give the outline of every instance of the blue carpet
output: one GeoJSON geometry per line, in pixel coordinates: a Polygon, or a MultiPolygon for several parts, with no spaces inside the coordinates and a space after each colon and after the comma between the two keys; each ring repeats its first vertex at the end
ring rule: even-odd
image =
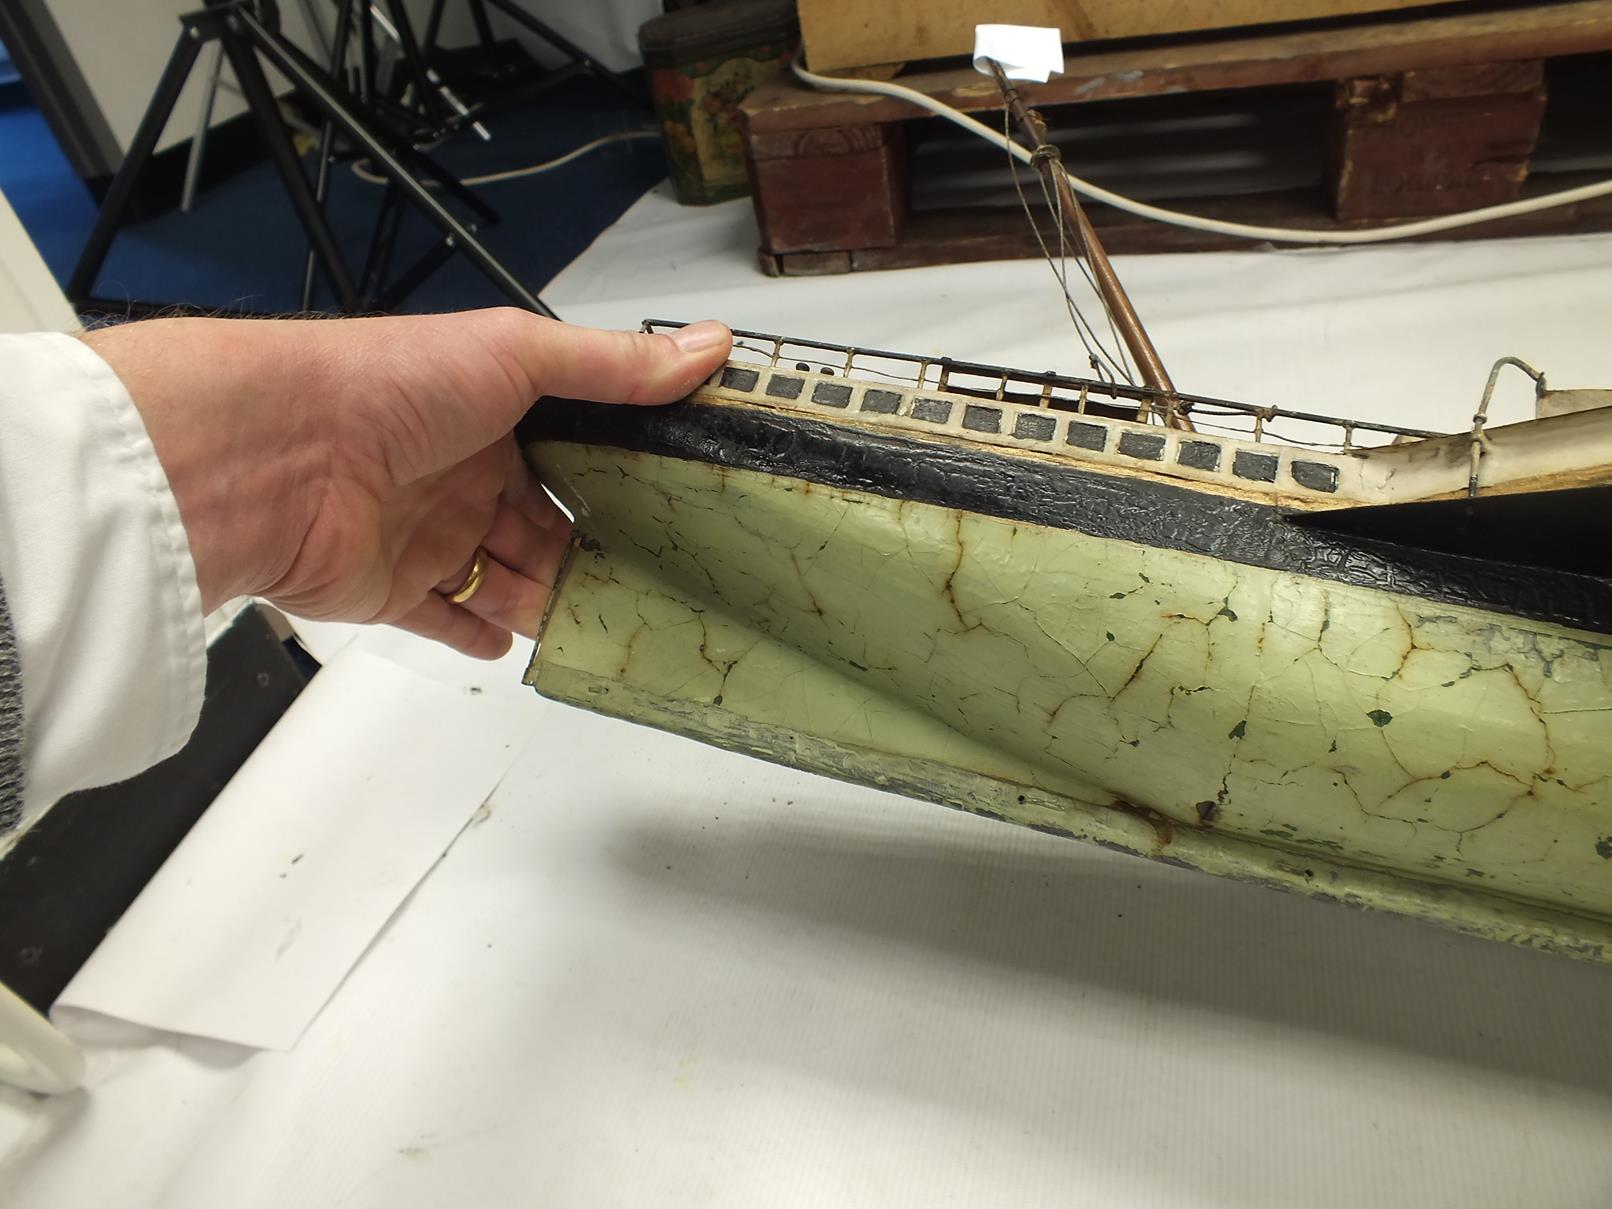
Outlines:
{"type": "MultiPolygon", "coordinates": [[[[179,303],[209,308],[283,312],[297,307],[306,244],[278,178],[268,163],[260,163],[201,194],[190,214],[171,213],[121,231],[95,291],[101,297],[179,303]]],[[[501,213],[502,222],[479,231],[489,248],[530,288],[538,291],[666,172],[659,142],[644,140],[609,145],[552,172],[477,189],[478,195],[501,213]]],[[[551,159],[604,133],[654,126],[649,106],[636,106],[600,80],[578,76],[529,107],[490,116],[491,143],[462,133],[433,153],[452,170],[470,176],[551,159]]],[[[37,110],[25,106],[0,110],[0,185],[59,281],[65,283],[96,215],[94,203],[65,160],[37,110]]],[[[358,274],[383,189],[336,167],[328,215],[353,272],[358,274]]],[[[417,312],[500,304],[506,297],[467,260],[455,255],[399,308],[417,312]]],[[[402,228],[394,266],[401,268],[436,241],[435,229],[411,211],[402,228]]]]}
{"type": "Polygon", "coordinates": [[[27,103],[0,108],[0,187],[58,280],[64,283],[94,220],[97,209],[89,194],[70,167],[39,111],[27,103]]]}

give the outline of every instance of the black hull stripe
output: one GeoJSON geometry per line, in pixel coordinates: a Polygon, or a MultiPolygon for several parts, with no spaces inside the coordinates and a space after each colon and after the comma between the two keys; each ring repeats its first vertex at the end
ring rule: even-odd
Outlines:
{"type": "Polygon", "coordinates": [[[549,399],[536,404],[518,428],[520,442],[558,441],[607,446],[799,479],[808,482],[1210,557],[1448,604],[1472,607],[1612,635],[1612,580],[1431,551],[1293,524],[1273,505],[1132,477],[1019,458],[989,450],[850,429],[811,419],[751,409],[692,403],[646,408],[549,399]]]}

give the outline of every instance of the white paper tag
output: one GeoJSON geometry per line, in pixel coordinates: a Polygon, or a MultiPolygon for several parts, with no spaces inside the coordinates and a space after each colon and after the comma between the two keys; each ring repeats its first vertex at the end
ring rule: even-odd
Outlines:
{"type": "Polygon", "coordinates": [[[991,59],[998,61],[1009,79],[1045,83],[1052,74],[1062,74],[1064,67],[1061,32],[1055,28],[997,24],[976,25],[976,40],[973,59],[974,68],[984,74],[991,74],[984,61],[991,59]]]}

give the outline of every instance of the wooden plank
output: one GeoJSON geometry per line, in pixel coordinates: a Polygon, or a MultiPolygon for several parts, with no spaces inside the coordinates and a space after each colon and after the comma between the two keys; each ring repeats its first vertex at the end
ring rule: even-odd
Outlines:
{"type": "MultiPolygon", "coordinates": [[[[1027,99],[1040,106],[1164,93],[1324,81],[1418,69],[1516,61],[1612,48],[1612,0],[1578,0],[1498,11],[1454,13],[1410,20],[1374,21],[1311,30],[1155,44],[1078,53],[1067,57],[1065,74],[1044,85],[1025,85],[1027,99]]],[[[741,123],[750,133],[762,133],[886,122],[924,116],[925,111],[895,98],[818,91],[791,80],[757,89],[741,104],[741,123]]],[[[968,67],[904,77],[899,81],[967,112],[1000,108],[1000,99],[994,84],[968,67]]]]}
{"type": "Polygon", "coordinates": [[[798,0],[803,40],[810,60],[818,70],[833,70],[899,60],[918,60],[972,53],[975,24],[983,22],[1055,27],[1070,41],[1130,38],[1302,20],[1330,19],[1465,0],[1146,0],[946,0],[798,0]]]}
{"type": "Polygon", "coordinates": [[[853,271],[852,255],[849,251],[833,252],[800,252],[777,255],[758,251],[758,260],[765,274],[771,276],[823,276],[844,274],[853,271]]]}
{"type": "Polygon", "coordinates": [[[1545,106],[1543,62],[1532,60],[1494,68],[1437,69],[1355,79],[1338,84],[1328,174],[1338,218],[1345,220],[1389,220],[1459,212],[1514,200],[1527,175],[1545,106]]]}
{"type": "MultiPolygon", "coordinates": [[[[926,212],[909,215],[897,242],[887,247],[860,249],[847,253],[845,259],[817,253],[801,261],[791,254],[761,258],[763,270],[773,275],[817,275],[835,272],[885,270],[940,264],[1040,257],[1042,253],[1018,208],[926,212]]],[[[1256,224],[1316,230],[1360,229],[1374,224],[1338,221],[1329,214],[1326,196],[1319,190],[1297,190],[1280,193],[1193,199],[1190,210],[1203,216],[1256,224]]],[[[1140,219],[1105,206],[1091,205],[1087,209],[1109,252],[1123,255],[1225,250],[1258,251],[1268,245],[1140,219]]],[[[1422,238],[1448,240],[1560,234],[1612,230],[1612,197],[1598,199],[1422,238]]],[[[1586,185],[1603,178],[1593,173],[1563,173],[1533,178],[1522,188],[1525,197],[1586,185]]]]}
{"type": "Polygon", "coordinates": [[[756,161],[805,157],[848,155],[883,148],[888,140],[887,127],[876,125],[816,128],[810,130],[756,135],[747,140],[746,151],[756,161]]]}
{"type": "Polygon", "coordinates": [[[1507,62],[1407,71],[1399,74],[1398,94],[1402,103],[1444,99],[1536,93],[1544,86],[1543,61],[1533,59],[1507,62]]]}
{"type": "Polygon", "coordinates": [[[748,163],[763,251],[771,253],[838,252],[895,244],[908,206],[904,127],[893,125],[822,129],[753,138],[748,163]]]}

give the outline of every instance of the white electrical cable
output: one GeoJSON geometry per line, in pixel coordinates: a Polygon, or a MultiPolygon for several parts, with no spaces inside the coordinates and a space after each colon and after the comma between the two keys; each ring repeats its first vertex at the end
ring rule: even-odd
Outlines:
{"type": "MultiPolygon", "coordinates": [[[[646,139],[660,139],[659,130],[629,130],[606,135],[578,147],[554,159],[525,167],[464,178],[459,183],[468,186],[488,185],[540,174],[560,167],[600,147],[616,142],[646,139]]],[[[355,175],[366,182],[384,185],[389,183],[388,178],[363,167],[364,161],[355,161],[351,167],[355,175]]]]}
{"type": "MultiPolygon", "coordinates": [[[[1249,239],[1289,243],[1324,244],[1367,244],[1422,236],[1612,195],[1612,180],[1531,198],[1429,219],[1366,230],[1312,230],[1259,226],[1213,219],[1158,207],[1111,192],[1065,170],[1071,187],[1079,193],[1133,215],[1191,229],[1249,239]]],[[[807,70],[798,54],[792,66],[797,78],[820,89],[889,96],[915,104],[1004,149],[1024,163],[1031,163],[1033,152],[959,110],[918,91],[891,82],[822,76],[807,70]]]]}

